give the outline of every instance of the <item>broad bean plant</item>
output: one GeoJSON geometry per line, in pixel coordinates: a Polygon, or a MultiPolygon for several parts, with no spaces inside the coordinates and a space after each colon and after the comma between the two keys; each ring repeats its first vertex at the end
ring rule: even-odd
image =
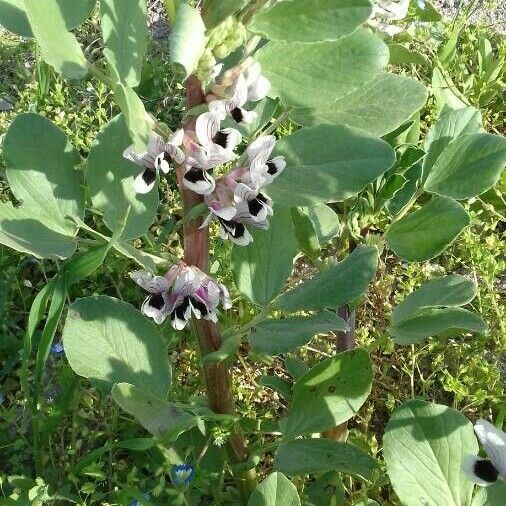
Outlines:
{"type": "MultiPolygon", "coordinates": [[[[374,377],[369,353],[354,344],[354,312],[373,282],[381,255],[394,254],[406,262],[420,262],[440,256],[471,223],[466,203],[496,185],[506,161],[506,139],[484,131],[479,110],[447,104],[421,139],[419,111],[427,100],[427,89],[415,79],[394,73],[389,65],[391,37],[419,14],[438,15],[429,2],[350,0],[206,0],[194,3],[164,0],[170,27],[170,68],[186,91],[186,112],[182,123],[173,129],[148,113],[137,91],[148,44],[146,0],[8,0],[9,10],[0,9],[0,23],[15,33],[35,39],[44,61],[66,80],[80,80],[90,75],[110,88],[120,113],[103,126],[84,160],[58,127],[41,115],[30,113],[17,115],[4,137],[3,149],[12,201],[0,203],[0,243],[20,252],[57,263],[58,272],[37,295],[30,310],[22,355],[21,381],[33,422],[33,451],[37,476],[43,476],[48,425],[41,396],[45,365],[51,349],[64,354],[75,374],[85,378],[111,398],[150,434],[124,446],[142,452],[158,446],[172,467],[171,503],[212,504],[282,505],[344,505],[343,479],[361,484],[366,505],[368,483],[388,478],[401,503],[410,506],[504,504],[506,471],[506,436],[486,419],[473,424],[452,408],[415,399],[398,406],[385,427],[382,462],[347,440],[347,425],[368,398],[374,377]],[[266,377],[263,385],[278,392],[285,405],[277,420],[260,420],[255,426],[238,416],[231,371],[240,349],[260,361],[300,349],[319,333],[337,341],[336,353],[310,368],[301,359],[285,359],[286,375],[266,377]],[[132,261],[122,281],[138,294],[129,301],[98,294],[69,301],[69,289],[119,255],[132,261]],[[199,351],[193,374],[202,379],[203,390],[183,403],[171,386],[178,381],[178,370],[169,363],[169,344],[199,351]],[[183,212],[176,226],[179,245],[149,245],[145,233],[157,223],[158,206],[179,201],[183,212]],[[104,50],[92,60],[72,31],[98,9],[104,50]],[[303,257],[312,274],[286,287],[296,259],[303,257]],[[210,271],[219,250],[221,266],[210,271]],[[61,324],[63,339],[55,337],[61,324]]],[[[435,277],[416,289],[392,310],[389,333],[397,346],[420,346],[428,337],[485,334],[486,326],[470,304],[476,294],[476,282],[462,274],[435,277]]]]}

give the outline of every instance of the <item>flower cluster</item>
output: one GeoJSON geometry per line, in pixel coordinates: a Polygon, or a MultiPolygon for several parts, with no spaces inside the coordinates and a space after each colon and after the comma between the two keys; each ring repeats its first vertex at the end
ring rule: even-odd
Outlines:
{"type": "Polygon", "coordinates": [[[506,481],[506,433],[498,429],[488,421],[484,420],[478,420],[474,428],[476,435],[486,451],[488,458],[484,458],[472,455],[467,455],[464,459],[462,466],[464,472],[468,477],[473,482],[483,486],[491,485],[499,480],[506,481]]]}
{"type": "Polygon", "coordinates": [[[141,309],[144,314],[154,319],[156,323],[161,324],[169,315],[174,329],[181,330],[185,328],[189,320],[193,316],[216,322],[217,318],[216,312],[220,301],[224,309],[229,309],[231,305],[230,296],[225,286],[217,282],[197,268],[182,263],[174,266],[163,276],[156,276],[146,271],[135,271],[130,274],[131,278],[140,286],[150,293],[143,303],[141,309]]]}
{"type": "Polygon", "coordinates": [[[369,24],[377,29],[386,33],[391,36],[393,36],[400,33],[405,29],[399,26],[390,24],[391,21],[396,21],[403,20],[407,16],[410,3],[410,0],[377,0],[374,6],[369,24]]]}

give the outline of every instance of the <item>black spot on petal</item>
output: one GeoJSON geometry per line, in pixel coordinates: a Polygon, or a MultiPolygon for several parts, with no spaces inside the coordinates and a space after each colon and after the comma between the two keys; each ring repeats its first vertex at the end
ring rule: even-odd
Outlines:
{"type": "Polygon", "coordinates": [[[256,198],[248,202],[248,207],[249,213],[253,216],[257,216],[263,208],[263,203],[258,199],[256,198]]]}
{"type": "Polygon", "coordinates": [[[275,175],[278,171],[278,169],[275,163],[271,161],[268,161],[267,164],[268,169],[267,171],[269,175],[275,175]]]}
{"type": "Polygon", "coordinates": [[[231,115],[235,122],[237,123],[241,123],[243,120],[243,113],[241,109],[237,107],[231,111],[231,115]]]}
{"type": "Polygon", "coordinates": [[[204,181],[206,180],[205,176],[204,171],[199,169],[193,168],[190,169],[190,170],[185,173],[184,178],[188,180],[188,181],[192,183],[196,183],[200,181],[204,181]]]}
{"type": "Polygon", "coordinates": [[[493,483],[497,481],[498,477],[498,471],[491,462],[490,460],[479,460],[475,462],[473,470],[476,476],[481,479],[489,483],[493,483]]]}
{"type": "Polygon", "coordinates": [[[199,310],[202,316],[206,316],[209,312],[207,306],[201,301],[197,299],[192,297],[191,300],[192,305],[198,310],[199,310]]]}
{"type": "Polygon", "coordinates": [[[147,168],[142,174],[142,178],[143,180],[148,186],[153,183],[156,179],[156,170],[147,168]]]}
{"type": "Polygon", "coordinates": [[[165,304],[165,301],[162,295],[163,294],[154,294],[149,297],[148,305],[158,310],[161,310],[165,304]]]}
{"type": "Polygon", "coordinates": [[[212,139],[214,143],[224,148],[227,148],[229,134],[222,131],[219,131],[214,137],[213,139],[212,139]]]}

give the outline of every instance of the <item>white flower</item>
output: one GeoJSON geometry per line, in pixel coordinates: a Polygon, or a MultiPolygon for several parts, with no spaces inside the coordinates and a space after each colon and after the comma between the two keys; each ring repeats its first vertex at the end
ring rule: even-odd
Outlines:
{"type": "Polygon", "coordinates": [[[246,150],[250,165],[250,173],[251,183],[257,187],[262,187],[269,184],[285,169],[286,165],[284,157],[280,156],[270,159],[269,158],[275,146],[276,138],[271,135],[257,137],[255,141],[250,144],[246,150]]]}
{"type": "Polygon", "coordinates": [[[373,16],[382,18],[388,20],[400,20],[404,19],[407,15],[409,8],[410,0],[377,0],[373,8],[373,16]]]}
{"type": "Polygon", "coordinates": [[[242,135],[238,130],[231,128],[221,129],[221,116],[215,112],[207,112],[198,116],[196,122],[195,131],[198,142],[205,148],[211,148],[215,149],[219,152],[223,151],[225,157],[225,153],[233,154],[234,149],[242,142],[242,135]]]}
{"type": "Polygon", "coordinates": [[[146,151],[139,153],[134,150],[133,146],[129,146],[123,153],[124,158],[144,168],[144,170],[135,178],[134,187],[137,193],[145,194],[152,190],[155,184],[158,171],[161,170],[165,175],[176,165],[184,164],[185,156],[179,146],[183,143],[184,132],[181,128],[173,134],[166,143],[161,136],[153,132],[151,133],[146,151]]]}
{"type": "Polygon", "coordinates": [[[467,455],[462,464],[462,469],[471,481],[480,485],[485,486],[491,485],[499,480],[506,481],[506,433],[498,429],[488,421],[479,419],[475,425],[474,429],[477,436],[484,448],[488,457],[487,459],[472,455],[467,455]]]}
{"type": "Polygon", "coordinates": [[[259,101],[266,97],[271,88],[271,83],[261,72],[261,66],[259,62],[255,62],[245,69],[244,73],[247,89],[247,99],[250,101],[259,101]]]}

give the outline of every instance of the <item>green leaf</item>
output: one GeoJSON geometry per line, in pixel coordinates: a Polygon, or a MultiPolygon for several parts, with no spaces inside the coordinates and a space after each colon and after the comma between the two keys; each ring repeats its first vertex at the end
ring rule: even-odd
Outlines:
{"type": "Polygon", "coordinates": [[[477,455],[478,447],[471,423],[465,417],[455,410],[445,406],[417,400],[412,400],[402,405],[394,411],[387,425],[384,440],[383,451],[388,473],[394,489],[402,504],[408,506],[418,506],[422,504],[429,506],[461,506],[470,504],[474,485],[465,476],[460,466],[466,454],[477,455]]]}
{"type": "Polygon", "coordinates": [[[131,305],[119,300],[106,296],[93,296],[80,299],[71,304],[63,332],[64,345],[68,361],[74,371],[79,375],[101,382],[109,387],[115,383],[128,382],[149,394],[165,398],[170,387],[171,375],[165,343],[154,324],[131,305]]]}
{"type": "Polygon", "coordinates": [[[74,237],[58,232],[46,226],[43,222],[33,217],[37,216],[32,208],[14,208],[11,203],[6,203],[0,203],[0,243],[21,252],[29,254],[38,258],[59,259],[64,259],[70,257],[75,252],[77,244],[74,237]]]}
{"type": "Polygon", "coordinates": [[[307,501],[304,502],[305,506],[345,506],[345,490],[338,473],[332,471],[321,474],[317,477],[315,481],[309,483],[305,486],[304,491],[307,496],[307,501]]]}
{"type": "Polygon", "coordinates": [[[448,75],[443,76],[440,70],[436,67],[433,71],[432,82],[432,92],[436,100],[436,107],[438,113],[445,109],[452,109],[454,110],[464,108],[467,106],[452,90],[456,89],[455,85],[448,75]]]}
{"type": "Polygon", "coordinates": [[[376,461],[366,453],[349,444],[326,439],[310,438],[312,439],[300,439],[282,443],[276,452],[274,460],[274,468],[288,475],[303,475],[332,470],[369,479],[377,467],[376,461]]]}
{"type": "Polygon", "coordinates": [[[140,82],[143,62],[147,46],[148,35],[147,24],[147,5],[145,0],[101,0],[100,5],[102,34],[105,45],[104,54],[107,60],[115,69],[119,77],[120,82],[131,87],[137,86],[140,82]]]}
{"type": "Polygon", "coordinates": [[[276,301],[275,306],[284,311],[315,310],[327,308],[336,308],[359,297],[366,289],[376,272],[378,255],[378,250],[371,246],[360,246],[343,261],[319,273],[313,278],[296,286],[291,290],[285,293],[276,301]]]}
{"type": "MultiPolygon", "coordinates": [[[[113,89],[117,104],[120,108],[123,114],[128,130],[131,141],[136,151],[142,152],[148,144],[152,126],[149,120],[142,101],[133,89],[118,82],[114,85],[113,89]]],[[[115,79],[120,80],[117,74],[115,79]]],[[[114,71],[113,66],[110,70],[114,71]]]]}
{"type": "Polygon", "coordinates": [[[341,227],[339,223],[339,217],[335,211],[326,205],[318,205],[307,208],[309,218],[312,223],[320,244],[325,244],[341,233],[341,227]]]}
{"type": "Polygon", "coordinates": [[[312,259],[317,259],[321,252],[319,241],[315,231],[314,226],[307,213],[307,208],[299,208],[293,207],[291,211],[294,228],[295,233],[300,250],[308,257],[312,259]]]}
{"type": "Polygon", "coordinates": [[[117,231],[122,219],[130,207],[126,225],[121,236],[124,239],[133,239],[145,234],[149,227],[154,221],[159,201],[158,192],[153,191],[144,195],[136,193],[134,187],[134,179],[142,168],[124,159],[122,155],[125,148],[131,145],[124,117],[117,116],[102,128],[91,148],[87,164],[86,176],[93,204],[97,209],[103,212],[103,219],[107,227],[113,232],[117,231]]]}
{"type": "Polygon", "coordinates": [[[471,312],[458,307],[468,303],[476,296],[476,286],[474,282],[458,275],[451,275],[433,280],[423,285],[412,293],[400,304],[396,307],[392,315],[392,326],[391,330],[394,340],[399,344],[407,344],[418,343],[430,336],[434,336],[449,331],[465,330],[475,332],[484,332],[487,328],[480,318],[471,312]]]}
{"type": "Polygon", "coordinates": [[[173,441],[183,432],[190,429],[196,425],[196,417],[185,412],[179,405],[168,402],[162,398],[150,394],[131,384],[125,383],[114,384],[111,394],[113,398],[122,409],[134,416],[142,426],[155,436],[173,441]]]}
{"type": "MultiPolygon", "coordinates": [[[[23,0],[0,0],[0,24],[8,30],[22,37],[34,37],[27,17],[23,0]]],[[[69,31],[79,26],[89,17],[95,6],[96,0],[55,0],[59,7],[67,29],[69,31]]]]}
{"type": "Polygon", "coordinates": [[[290,382],[284,379],[277,376],[263,375],[259,379],[259,384],[263,386],[271,389],[277,392],[285,401],[289,401],[291,397],[292,391],[292,386],[290,382]]]}
{"type": "Polygon", "coordinates": [[[394,310],[392,317],[392,323],[397,324],[410,318],[421,308],[436,307],[455,307],[462,306],[469,303],[475,298],[477,291],[477,286],[473,281],[463,276],[457,275],[448,275],[429,281],[407,296],[394,310]]]}
{"type": "Polygon", "coordinates": [[[249,338],[250,344],[255,351],[269,355],[276,355],[297,350],[308,343],[316,334],[334,331],[345,331],[349,329],[344,321],[335,314],[329,311],[324,311],[315,315],[303,316],[295,316],[282,319],[269,319],[262,322],[252,328],[249,338]]]}
{"type": "Polygon", "coordinates": [[[281,473],[275,471],[260,483],[253,492],[248,502],[248,506],[300,506],[301,502],[296,489],[292,482],[281,473]]]}
{"type": "Polygon", "coordinates": [[[248,27],[253,32],[275,41],[300,42],[315,42],[336,40],[352,33],[355,29],[369,18],[372,10],[371,3],[367,0],[299,0],[275,3],[271,8],[258,11],[248,27]]]}
{"type": "Polygon", "coordinates": [[[298,358],[290,355],[284,359],[284,365],[289,375],[296,381],[302,377],[306,373],[309,371],[309,366],[305,362],[298,358]]]}
{"type": "Polygon", "coordinates": [[[452,142],[441,154],[437,159],[428,176],[424,186],[427,191],[458,199],[470,198],[485,192],[497,183],[506,164],[506,138],[501,136],[483,133],[460,136],[452,142]]]}
{"type": "Polygon", "coordinates": [[[484,132],[481,113],[473,107],[466,107],[461,109],[451,110],[441,115],[435,123],[431,127],[426,138],[424,148],[427,154],[424,160],[423,167],[424,174],[428,175],[436,160],[455,138],[470,134],[474,134],[484,132]]]}
{"type": "Polygon", "coordinates": [[[344,352],[321,362],[315,366],[297,381],[294,386],[288,415],[281,423],[285,438],[292,438],[298,435],[313,432],[320,432],[340,424],[354,416],[365,401],[370,393],[372,382],[372,366],[367,352],[363,349],[356,349],[351,351],[344,352]]]}
{"type": "Polygon", "coordinates": [[[504,498],[506,495],[506,482],[498,482],[481,490],[486,490],[486,500],[483,506],[502,506],[504,502],[504,498]]]}
{"type": "Polygon", "coordinates": [[[352,34],[333,42],[301,43],[269,42],[254,55],[261,64],[263,72],[272,84],[271,96],[279,96],[285,106],[307,107],[320,106],[324,107],[356,90],[374,78],[388,63],[389,54],[387,45],[378,37],[364,29],[359,29],[352,34]]]}
{"type": "Polygon", "coordinates": [[[442,16],[439,12],[433,5],[430,1],[424,0],[422,8],[421,3],[417,3],[415,7],[415,14],[421,21],[426,22],[436,22],[441,20],[442,16]]]}
{"type": "Polygon", "coordinates": [[[460,308],[448,307],[446,308],[426,308],[418,310],[410,319],[402,322],[395,326],[391,329],[394,340],[397,344],[406,345],[419,343],[431,336],[435,336],[445,333],[451,334],[465,332],[473,332],[482,333],[486,331],[487,327],[480,317],[470,311],[460,308]]]}
{"type": "Polygon", "coordinates": [[[64,234],[73,235],[78,230],[75,224],[65,216],[82,218],[84,214],[84,197],[82,189],[82,173],[74,168],[80,161],[80,156],[67,139],[64,133],[49,120],[39,115],[30,113],[17,116],[10,126],[6,134],[3,145],[7,168],[6,174],[14,196],[23,203],[22,209],[31,211],[34,217],[48,227],[64,234]]]}
{"type": "Polygon", "coordinates": [[[221,362],[225,360],[236,353],[239,348],[241,344],[241,335],[232,336],[222,341],[222,345],[219,349],[204,356],[202,359],[204,363],[221,362]]]}
{"type": "Polygon", "coordinates": [[[385,235],[388,244],[397,255],[408,261],[424,261],[436,257],[451,245],[459,235],[470,223],[470,217],[462,205],[452,199],[444,197],[436,197],[426,204],[420,209],[404,217],[390,226],[385,235]]]}
{"type": "Polygon", "coordinates": [[[401,125],[426,103],[427,95],[426,88],[419,82],[414,79],[387,73],[381,73],[361,86],[341,98],[316,107],[296,108],[289,115],[299,124],[306,126],[341,123],[367,131],[379,136],[382,136],[394,130],[401,125]]]}
{"type": "Polygon", "coordinates": [[[65,78],[74,79],[80,79],[85,77],[87,73],[87,63],[76,37],[71,33],[67,29],[64,17],[56,0],[24,0],[25,9],[33,33],[40,47],[44,60],[65,78]]]}
{"type": "Polygon", "coordinates": [[[414,64],[418,65],[427,66],[430,64],[429,60],[423,55],[419,52],[411,49],[404,45],[399,43],[390,43],[389,46],[390,58],[389,62],[391,65],[408,64],[414,64]]]}
{"type": "Polygon", "coordinates": [[[197,10],[185,3],[181,3],[178,9],[176,19],[170,35],[170,55],[172,61],[181,65],[185,70],[187,77],[197,69],[198,63],[205,49],[205,27],[200,14],[197,10]]]}
{"type": "Polygon", "coordinates": [[[293,259],[297,251],[297,245],[290,212],[290,208],[274,207],[274,214],[270,220],[270,226],[268,230],[253,228],[250,231],[254,241],[246,247],[235,246],[232,252],[231,263],[235,281],[240,291],[255,303],[265,307],[271,302],[282,289],[293,268],[293,259]]]}
{"type": "Polygon", "coordinates": [[[249,0],[206,0],[203,9],[203,18],[207,29],[211,29],[217,26],[228,17],[239,11],[249,3],[249,0]]]}
{"type": "Polygon", "coordinates": [[[64,264],[62,268],[63,276],[64,274],[68,287],[81,281],[89,276],[102,265],[111,247],[111,244],[105,244],[93,248],[76,256],[64,264]]]}
{"type": "Polygon", "coordinates": [[[395,160],[394,151],[386,142],[365,132],[342,125],[322,125],[310,128],[303,128],[288,136],[281,138],[276,144],[276,154],[285,156],[288,168],[279,176],[269,188],[269,194],[277,204],[289,206],[311,206],[327,202],[342,201],[355,196],[366,186],[391,167],[395,160]]]}

